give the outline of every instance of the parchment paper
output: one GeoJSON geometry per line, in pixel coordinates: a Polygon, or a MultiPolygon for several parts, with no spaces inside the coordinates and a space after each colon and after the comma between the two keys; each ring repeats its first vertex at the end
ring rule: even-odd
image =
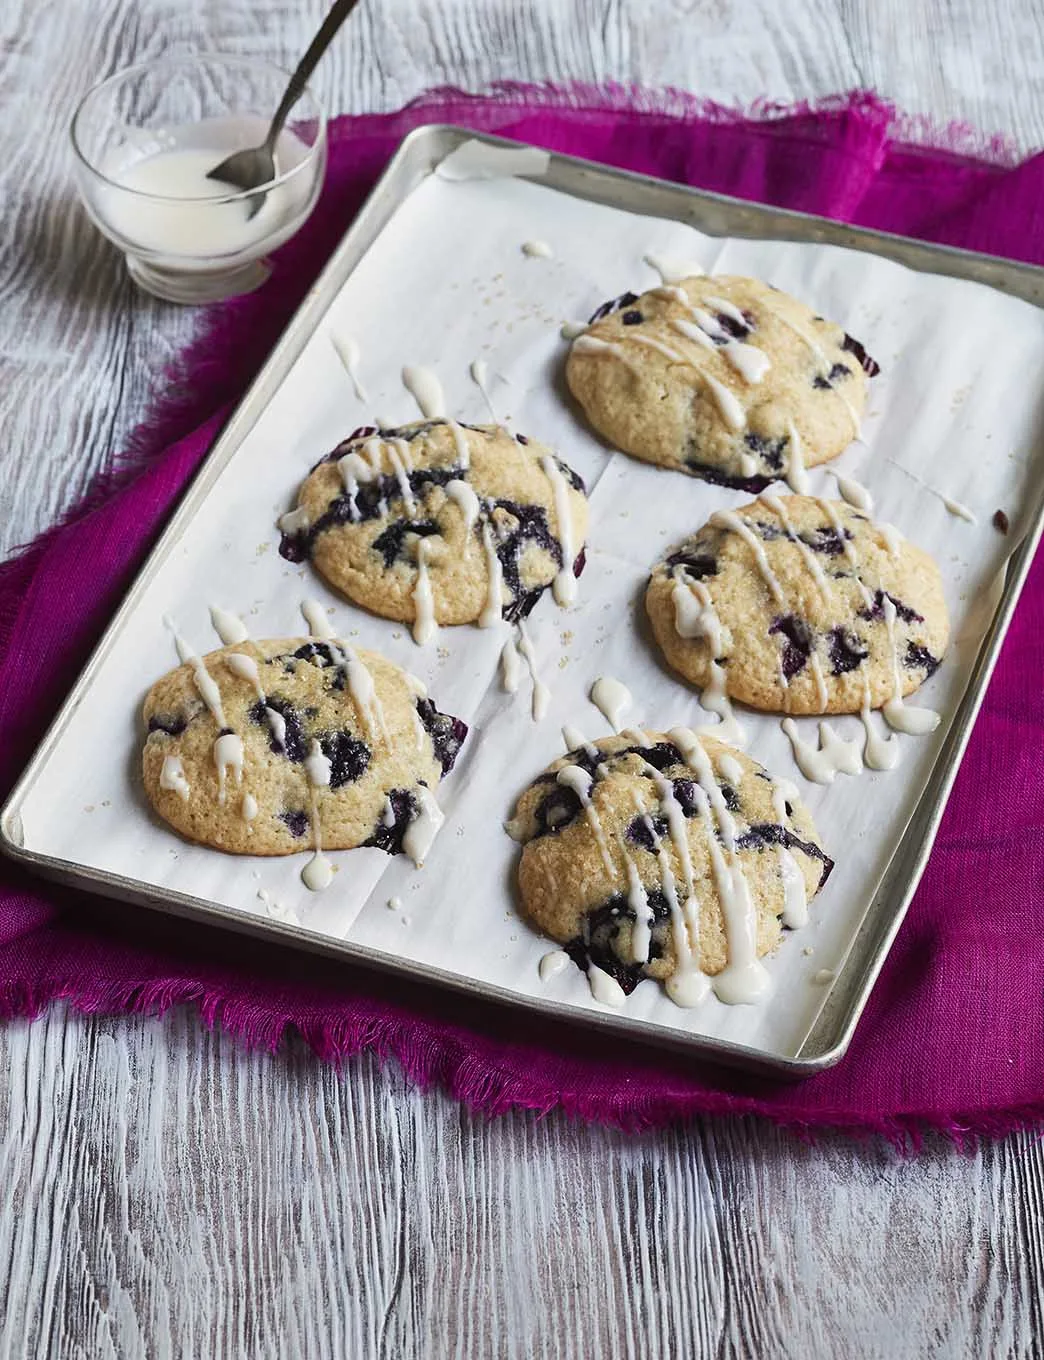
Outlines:
{"type": "MultiPolygon", "coordinates": [[[[490,161],[465,159],[426,179],[406,200],[335,299],[328,314],[157,576],[55,748],[22,809],[26,847],[352,942],[407,962],[440,968],[517,993],[722,1038],[774,1055],[793,1056],[819,1011],[882,873],[919,798],[991,617],[994,583],[1039,495],[1044,313],[982,286],[917,273],[868,255],[826,246],[713,239],[680,224],[628,214],[509,176],[490,177],[490,161]],[[860,338],[880,364],[861,441],[832,465],[868,485],[881,518],[933,553],[943,572],[955,639],[944,665],[913,701],[941,711],[943,726],[929,738],[899,737],[903,761],[893,772],[839,778],[831,788],[808,784],[797,772],[777,718],[741,712],[754,758],[798,784],[837,866],[805,929],[788,934],[770,965],[775,993],[757,1006],[677,1008],[653,982],[642,983],[619,1013],[594,1003],[583,975],[571,966],[544,985],[537,962],[552,947],[516,913],[512,879],[519,851],[500,827],[526,783],[563,750],[560,728],[567,721],[594,737],[609,729],[585,696],[600,674],[622,679],[636,698],[628,720],[654,728],[715,723],[695,694],[662,667],[646,627],[641,598],[649,569],[667,546],[702,524],[715,509],[745,504],[751,497],[638,463],[601,445],[571,405],[563,385],[561,322],[585,319],[604,300],[657,282],[642,257],[650,251],[697,262],[707,271],[751,274],[792,292],[860,338]],[[233,857],[185,843],[150,814],[140,785],[141,701],[152,681],[178,661],[162,617],[169,613],[201,654],[220,644],[208,622],[211,603],[241,614],[255,637],[305,634],[299,603],[309,597],[325,603],[339,632],[402,663],[425,681],[439,708],[465,718],[472,730],[456,769],[438,791],[447,821],[422,871],[373,849],[336,853],[337,875],[327,892],[312,895],[299,880],[306,854],[280,860],[233,857]],[[500,690],[496,664],[507,629],[445,628],[428,648],[417,648],[404,627],[369,615],[335,596],[309,566],[294,567],[278,556],[275,525],[311,464],[355,427],[375,417],[402,422],[419,415],[399,376],[404,363],[426,365],[442,380],[450,413],[474,422],[489,419],[468,367],[477,358],[489,363],[491,397],[501,419],[556,447],[587,482],[592,510],[587,563],[576,606],[562,612],[547,592],[529,621],[541,673],[554,692],[546,720],[534,726],[527,678],[515,697],[500,690]],[[368,402],[358,400],[330,342],[333,329],[358,341],[368,402]],[[976,525],[958,519],[894,463],[974,510],[976,525]],[[548,242],[554,258],[528,258],[519,247],[532,238],[548,242]],[[990,522],[999,507],[1012,519],[1006,538],[990,522]]],[[[814,494],[836,495],[833,479],[818,469],[811,474],[814,494]]],[[[862,730],[857,717],[842,717],[833,726],[849,738],[862,730]]],[[[816,721],[800,719],[802,737],[815,742],[816,721]]]]}

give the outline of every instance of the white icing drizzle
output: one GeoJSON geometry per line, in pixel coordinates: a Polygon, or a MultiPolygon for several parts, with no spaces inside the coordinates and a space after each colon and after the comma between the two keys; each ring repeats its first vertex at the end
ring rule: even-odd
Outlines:
{"type": "Polygon", "coordinates": [[[234,645],[248,640],[249,633],[243,621],[237,616],[217,606],[212,605],[209,609],[212,625],[224,645],[234,645]]]}
{"type": "Polygon", "coordinates": [[[445,820],[444,815],[430,791],[424,785],[419,785],[414,792],[417,806],[403,837],[403,848],[418,868],[421,866],[445,820]]]}
{"type": "Polygon", "coordinates": [[[353,337],[331,332],[331,344],[353,385],[357,399],[364,403],[368,402],[368,396],[359,378],[358,369],[361,357],[359,346],[353,337]]]}
{"type": "Polygon", "coordinates": [[[306,774],[310,784],[314,788],[329,787],[331,774],[331,760],[324,754],[318,741],[312,739],[304,764],[306,774]]]}
{"type": "Polygon", "coordinates": [[[742,783],[744,772],[743,767],[739,760],[727,752],[722,752],[717,759],[717,767],[722,776],[731,784],[737,787],[742,783]]]}
{"type": "Polygon", "coordinates": [[[836,975],[834,971],[827,969],[821,969],[816,972],[812,981],[818,985],[825,985],[833,981],[836,975]]]}
{"type": "Polygon", "coordinates": [[[417,541],[416,549],[417,565],[417,577],[413,592],[414,617],[413,632],[414,641],[419,645],[424,645],[431,640],[438,627],[435,615],[433,594],[428,569],[427,561],[428,539],[422,538],[417,541]]]}
{"type": "Polygon", "coordinates": [[[467,435],[460,423],[447,417],[447,425],[453,439],[458,460],[462,469],[467,470],[470,466],[470,447],[467,435]]]}
{"type": "Polygon", "coordinates": [[[719,348],[725,359],[746,382],[752,385],[760,383],[772,366],[767,354],[758,347],[736,339],[731,339],[719,348]]]}
{"type": "Polygon", "coordinates": [[[648,895],[641,881],[634,861],[624,852],[628,885],[628,905],[635,917],[631,932],[631,944],[632,958],[635,963],[647,963],[649,956],[655,914],[648,901],[648,895]]]}
{"type": "Polygon", "coordinates": [[[701,692],[700,701],[704,709],[717,715],[720,721],[714,735],[723,741],[742,747],[746,739],[744,730],[736,718],[726,691],[725,671],[718,661],[724,651],[722,628],[707,587],[701,582],[693,582],[676,572],[672,600],[674,607],[676,628],[681,637],[706,637],[711,651],[710,679],[701,692]]]}
{"type": "MultiPolygon", "coordinates": [[[[488,380],[488,366],[485,360],[477,359],[471,363],[469,370],[470,377],[478,388],[494,424],[498,423],[498,417],[490,397],[487,384],[488,380]]],[[[565,337],[570,339],[582,333],[586,327],[582,325],[573,334],[565,337]]],[[[565,335],[565,326],[563,326],[563,335],[565,335]]]]}
{"type": "Polygon", "coordinates": [[[742,310],[728,300],[719,297],[707,295],[706,302],[720,314],[727,316],[738,324],[746,328],[747,322],[742,310]]]}
{"type": "Polygon", "coordinates": [[[606,972],[589,962],[587,974],[587,978],[593,999],[599,1003],[617,1008],[625,1004],[626,997],[619,983],[606,972]]]}
{"type": "Polygon", "coordinates": [[[563,971],[570,963],[570,957],[564,950],[556,949],[544,955],[540,960],[538,968],[540,980],[546,982],[563,971]]]}
{"type": "Polygon", "coordinates": [[[746,428],[746,414],[741,404],[731,391],[711,375],[701,372],[700,376],[710,392],[726,425],[735,432],[746,428]]]}
{"type": "Polygon", "coordinates": [[[921,477],[892,458],[886,460],[930,494],[939,499],[950,514],[973,525],[977,523],[977,516],[966,506],[936,489],[921,477]]]}
{"type": "Polygon", "coordinates": [[[881,736],[874,729],[869,701],[869,689],[866,685],[864,702],[859,715],[863,724],[865,735],[863,761],[868,769],[879,771],[891,770],[898,764],[900,756],[898,739],[890,735],[881,736]]]}
{"type": "Polygon", "coordinates": [[[757,473],[758,467],[757,459],[752,454],[742,451],[739,455],[739,462],[741,475],[745,477],[752,477],[757,473]]]}
{"type": "Polygon", "coordinates": [[[401,377],[403,384],[414,398],[423,416],[427,419],[438,419],[445,417],[445,401],[442,389],[437,377],[427,368],[416,366],[407,366],[402,369],[401,377]]]}
{"type": "Polygon", "coordinates": [[[284,716],[274,709],[266,707],[266,717],[274,739],[280,747],[285,750],[286,726],[284,716]]]}
{"type": "Polygon", "coordinates": [[[500,662],[501,686],[508,694],[517,692],[521,671],[521,663],[513,634],[509,634],[505,640],[501,651],[500,662]]]}
{"type": "Polygon", "coordinates": [[[887,723],[893,730],[910,735],[926,735],[935,730],[940,721],[940,715],[932,709],[905,705],[903,698],[895,624],[897,611],[892,600],[886,592],[881,599],[892,659],[893,695],[882,705],[882,713],[887,723]]]}
{"type": "Polygon", "coordinates": [[[679,567],[674,574],[675,583],[672,589],[675,628],[680,637],[687,639],[706,638],[715,660],[723,654],[722,629],[708,589],[702,582],[691,581],[679,567]]]}
{"type": "Polygon", "coordinates": [[[542,240],[528,240],[522,244],[521,249],[522,253],[527,257],[534,258],[542,258],[546,259],[553,258],[553,251],[550,245],[546,242],[542,240]]]}
{"type": "Polygon", "coordinates": [[[164,759],[161,769],[159,781],[161,789],[174,792],[184,801],[188,800],[191,792],[189,783],[185,775],[181,759],[176,755],[167,755],[164,759]]]}
{"type": "Polygon", "coordinates": [[[333,877],[333,864],[321,849],[317,848],[312,857],[301,870],[301,880],[309,890],[315,892],[322,891],[328,887],[333,877]]]}
{"type": "MultiPolygon", "coordinates": [[[[683,318],[673,318],[670,324],[672,329],[684,337],[713,353],[717,348],[704,329],[692,322],[683,318]]],[[[681,289],[663,289],[655,291],[659,294],[680,294],[688,306],[687,299],[681,289]]]]}
{"type": "Polygon", "coordinates": [[[238,677],[247,681],[253,685],[258,693],[259,697],[263,697],[260,685],[260,678],[257,664],[253,657],[237,652],[229,654],[224,660],[229,670],[238,677]]]}
{"type": "Polygon", "coordinates": [[[386,908],[391,911],[401,911],[403,904],[401,899],[397,896],[393,896],[386,900],[386,908]]]}
{"type": "Polygon", "coordinates": [[[789,421],[787,430],[788,436],[788,449],[786,479],[791,490],[800,495],[807,495],[810,485],[804,462],[803,445],[798,431],[793,421],[789,421]]]}
{"type": "Polygon", "coordinates": [[[396,818],[396,814],[394,806],[391,801],[390,797],[386,795],[381,817],[382,825],[389,829],[395,825],[396,818]]]}
{"type": "Polygon", "coordinates": [[[373,677],[357,652],[343,640],[337,640],[336,646],[347,675],[349,693],[359,710],[371,742],[375,742],[379,733],[388,740],[382,705],[377,694],[373,677]]]}
{"type": "Polygon", "coordinates": [[[590,791],[593,781],[592,776],[580,766],[566,764],[557,774],[557,783],[575,793],[580,802],[597,843],[602,861],[611,880],[615,877],[615,871],[608,843],[597,811],[590,798],[590,791]]]}
{"type": "MultiPolygon", "coordinates": [[[[808,918],[807,890],[803,874],[793,855],[785,846],[777,844],[775,849],[784,891],[784,904],[781,919],[783,924],[790,929],[797,929],[807,924],[808,918]]],[[[780,824],[788,828],[790,820],[787,811],[787,804],[795,802],[798,797],[798,790],[787,780],[773,780],[771,793],[774,811],[780,824]]]]}
{"type": "Polygon", "coordinates": [[[567,752],[582,749],[593,760],[597,760],[599,756],[598,748],[588,741],[580,730],[575,725],[567,724],[562,727],[562,738],[567,752]]]}
{"type": "Polygon", "coordinates": [[[349,499],[349,514],[353,522],[358,520],[356,501],[360,482],[370,482],[378,475],[373,465],[358,450],[352,450],[339,459],[337,465],[344,487],[349,499]]]}
{"type": "MultiPolygon", "coordinates": [[[[761,303],[762,308],[798,336],[812,352],[821,366],[828,372],[831,366],[829,358],[816,339],[790,318],[770,306],[767,299],[762,298],[761,303]]],[[[861,434],[861,424],[859,415],[855,408],[836,384],[832,384],[831,389],[847,410],[853,425],[854,437],[859,438],[861,434]]]]}
{"type": "Polygon", "coordinates": [[[584,331],[573,342],[573,350],[578,353],[607,354],[617,358],[627,367],[634,368],[630,360],[621,346],[590,335],[584,331]]]}
{"type": "Polygon", "coordinates": [[[863,583],[859,573],[860,564],[851,540],[846,533],[844,525],[833,502],[824,498],[817,498],[817,504],[826,516],[841,542],[843,554],[855,577],[856,582],[867,606],[872,605],[873,597],[863,583]]]}
{"type": "Polygon", "coordinates": [[[412,517],[417,512],[417,503],[410,485],[407,468],[410,458],[408,442],[399,438],[389,441],[386,445],[390,462],[408,515],[412,517]]]}
{"type": "Polygon", "coordinates": [[[899,556],[904,538],[901,532],[893,525],[883,522],[879,522],[874,525],[883,541],[890,556],[894,558],[899,556]]]}
{"type": "Polygon", "coordinates": [[[165,623],[172,634],[180,662],[189,664],[192,669],[194,684],[220,730],[228,726],[225,718],[219,688],[207,670],[204,663],[188,642],[179,635],[170,619],[165,617],[165,623]]]}
{"type": "Polygon", "coordinates": [[[820,714],[825,712],[828,704],[828,692],[820,658],[814,649],[809,655],[809,665],[814,681],[820,714]]]}
{"type": "Polygon", "coordinates": [[[243,820],[248,823],[254,822],[260,809],[256,798],[249,792],[244,792],[241,805],[241,815],[243,820]]]}
{"type": "Polygon", "coordinates": [[[482,540],[487,562],[487,598],[477,624],[482,628],[492,627],[502,619],[502,585],[503,577],[502,568],[493,539],[492,529],[488,521],[482,525],[482,540]]]}
{"type": "Polygon", "coordinates": [[[806,567],[813,578],[823,598],[829,599],[831,592],[829,583],[812,549],[801,539],[788,515],[785,504],[777,495],[769,493],[763,493],[760,499],[779,519],[788,539],[799,551],[806,567]]]}
{"type": "Polygon", "coordinates": [[[781,725],[783,731],[790,741],[794,757],[802,774],[811,781],[822,784],[832,784],[837,772],[855,776],[862,770],[862,754],[858,740],[844,740],[836,734],[827,722],[819,722],[819,749],[814,748],[800,738],[793,718],[783,718],[781,725]]]}
{"type": "Polygon", "coordinates": [[[623,716],[632,705],[632,695],[625,685],[613,678],[608,676],[597,678],[590,691],[590,700],[600,711],[615,732],[621,731],[623,716]]]}
{"type": "Polygon", "coordinates": [[[643,262],[656,272],[664,285],[676,284],[687,278],[702,276],[705,272],[699,264],[650,252],[643,256],[643,262]]]}
{"type": "Polygon", "coordinates": [[[419,698],[426,698],[428,695],[428,689],[424,682],[410,672],[403,671],[403,678],[410,692],[419,698]]]}
{"type": "Polygon", "coordinates": [[[242,783],[245,754],[242,739],[233,732],[225,732],[216,739],[213,749],[213,755],[218,775],[218,803],[224,805],[226,798],[226,788],[227,772],[231,769],[237,785],[242,783]]]}
{"type": "Polygon", "coordinates": [[[471,545],[473,527],[478,517],[480,507],[478,497],[468,482],[455,478],[446,484],[445,491],[448,498],[458,506],[464,519],[463,538],[463,552],[466,556],[471,545]]]}
{"type": "Polygon", "coordinates": [[[561,338],[571,341],[576,339],[587,331],[589,323],[583,322],[575,322],[567,321],[562,323],[560,331],[561,338]]]}
{"type": "Polygon", "coordinates": [[[779,604],[783,604],[784,596],[781,586],[772,569],[760,539],[740,516],[731,510],[716,511],[710,518],[711,525],[728,529],[738,534],[752,551],[759,571],[774,600],[779,604]]]}
{"type": "MultiPolygon", "coordinates": [[[[705,828],[713,873],[724,920],[728,951],[726,967],[712,979],[711,985],[719,999],[727,1004],[751,1003],[770,988],[769,974],[757,956],[757,914],[736,848],[736,826],[714,774],[709,758],[696,734],[687,728],[675,728],[668,734],[698,778],[694,796],[705,828]]],[[[670,825],[671,811],[666,812],[670,825]]]]}
{"type": "MultiPolygon", "coordinates": [[[[645,773],[653,783],[657,791],[660,811],[666,820],[670,839],[682,870],[685,898],[680,907],[681,932],[675,931],[676,972],[667,983],[668,995],[679,1004],[683,1004],[669,985],[679,971],[683,978],[693,970],[698,971],[700,926],[698,906],[695,897],[693,871],[685,815],[675,796],[672,784],[660,771],[647,762],[643,762],[645,773]]],[[[680,980],[681,994],[688,995],[693,989],[680,980]]]]}
{"type": "Polygon", "coordinates": [[[557,526],[562,556],[562,563],[555,577],[553,588],[554,598],[559,606],[564,607],[576,600],[577,582],[573,569],[575,555],[572,517],[566,480],[553,454],[544,454],[541,460],[541,466],[552,488],[557,526]]]}
{"type": "Polygon", "coordinates": [[[855,509],[867,514],[871,514],[873,510],[873,501],[870,492],[859,482],[832,469],[827,469],[828,473],[835,479],[839,493],[844,500],[855,509]]]}
{"type": "Polygon", "coordinates": [[[310,636],[322,639],[332,639],[336,635],[324,608],[318,600],[309,599],[302,602],[300,608],[309,630],[310,636]]]}
{"type": "Polygon", "coordinates": [[[539,676],[536,665],[535,653],[529,636],[521,619],[518,624],[519,633],[518,650],[526,662],[530,673],[533,688],[531,709],[533,721],[540,721],[544,717],[551,698],[551,693],[548,687],[539,676]]]}
{"type": "Polygon", "coordinates": [[[281,533],[291,536],[300,533],[306,532],[312,525],[308,511],[303,507],[299,507],[282,515],[277,521],[277,526],[281,533]]]}
{"type": "Polygon", "coordinates": [[[692,366],[683,354],[653,337],[635,333],[626,337],[634,343],[658,352],[670,362],[692,366]]]}

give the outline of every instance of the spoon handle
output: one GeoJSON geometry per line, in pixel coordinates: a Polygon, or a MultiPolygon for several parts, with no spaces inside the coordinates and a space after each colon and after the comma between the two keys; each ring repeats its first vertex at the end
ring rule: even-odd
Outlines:
{"type": "Polygon", "coordinates": [[[297,101],[316,66],[344,21],[360,0],[335,0],[327,16],[292,75],[279,106],[273,118],[265,143],[269,150],[273,148],[289,112],[297,101]]]}

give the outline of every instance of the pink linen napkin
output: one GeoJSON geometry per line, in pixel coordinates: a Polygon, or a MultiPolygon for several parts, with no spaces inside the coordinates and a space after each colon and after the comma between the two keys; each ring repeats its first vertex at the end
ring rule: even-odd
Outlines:
{"type": "MultiPolygon", "coordinates": [[[[1044,1119],[1044,761],[1044,686],[1026,679],[1044,674],[1044,566],[1031,573],[919,892],[846,1057],[838,1067],[797,1085],[729,1074],[683,1057],[601,1039],[501,1007],[477,1005],[453,994],[302,956],[48,884],[0,861],[0,1015],[32,1014],[58,997],[85,1011],[157,1011],[186,1002],[248,1041],[272,1046],[293,1026],[323,1058],[339,1059],[367,1048],[396,1057],[418,1083],[440,1082],[467,1104],[494,1113],[515,1105],[542,1112],[559,1106],[586,1118],[639,1127],[703,1112],[758,1113],[803,1129],[833,1126],[915,1142],[926,1128],[960,1136],[995,1133],[1044,1119]]],[[[111,475],[59,526],[0,568],[0,786],[6,795],[224,420],[405,132],[424,122],[452,122],[709,189],[938,241],[1044,264],[1044,155],[1013,165],[959,154],[961,132],[950,130],[940,151],[901,144],[895,111],[868,93],[836,99],[816,109],[764,110],[752,120],[676,95],[508,86],[486,99],[439,90],[395,114],[341,118],[331,126],[330,170],[320,205],[306,229],[278,255],[276,273],[259,293],[214,309],[153,418],[111,475]]]]}

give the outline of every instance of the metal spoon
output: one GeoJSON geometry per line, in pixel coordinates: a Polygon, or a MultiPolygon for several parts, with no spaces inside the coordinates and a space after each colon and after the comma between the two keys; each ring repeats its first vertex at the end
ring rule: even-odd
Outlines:
{"type": "MultiPolygon", "coordinates": [[[[344,21],[355,7],[359,0],[336,0],[291,77],[279,106],[273,118],[264,142],[258,147],[235,152],[207,173],[207,178],[230,184],[240,190],[260,188],[275,178],[274,148],[289,113],[301,94],[311,74],[344,21]]],[[[254,217],[263,204],[266,196],[264,192],[251,196],[248,208],[248,220],[254,217]]]]}

